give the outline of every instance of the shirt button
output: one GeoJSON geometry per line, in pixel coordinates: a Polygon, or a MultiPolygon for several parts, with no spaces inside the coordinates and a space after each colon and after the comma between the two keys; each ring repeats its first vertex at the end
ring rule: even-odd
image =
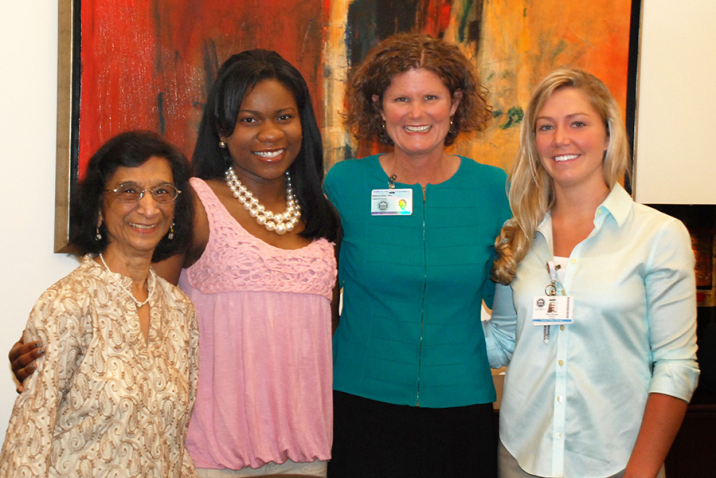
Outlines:
{"type": "Polygon", "coordinates": [[[600,207],[597,211],[597,215],[601,215],[602,214],[602,210],[600,207]]]}
{"type": "Polygon", "coordinates": [[[577,259],[576,258],[572,258],[571,261],[571,263],[575,264],[577,263],[577,259]]]}
{"type": "Polygon", "coordinates": [[[563,399],[562,396],[558,396],[557,399],[557,401],[561,403],[562,401],[563,403],[563,399]]]}
{"type": "Polygon", "coordinates": [[[559,360],[558,363],[560,366],[563,366],[564,364],[563,360],[559,360]]]}
{"type": "Polygon", "coordinates": [[[560,438],[561,440],[562,434],[558,432],[557,434],[556,432],[556,436],[559,440],[560,438]]]}
{"type": "Polygon", "coordinates": [[[565,330],[565,326],[564,325],[560,325],[560,330],[565,330]]]}

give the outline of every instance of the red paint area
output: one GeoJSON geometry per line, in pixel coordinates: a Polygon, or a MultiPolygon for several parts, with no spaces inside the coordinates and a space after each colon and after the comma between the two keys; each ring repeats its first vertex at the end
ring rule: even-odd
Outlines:
{"type": "Polygon", "coordinates": [[[426,17],[425,32],[433,36],[438,37],[448,28],[449,24],[452,5],[452,0],[427,0],[427,10],[428,14],[426,17]]]}
{"type": "Polygon", "coordinates": [[[119,132],[131,129],[149,129],[162,133],[166,139],[176,144],[189,156],[192,152],[204,102],[211,82],[219,65],[231,55],[247,49],[260,48],[275,50],[299,69],[306,79],[313,96],[317,117],[322,118],[321,61],[325,19],[330,0],[243,0],[239,3],[220,0],[119,0],[112,2],[85,0],[82,4],[81,94],[79,140],[79,169],[81,178],[91,155],[100,145],[119,132]]]}

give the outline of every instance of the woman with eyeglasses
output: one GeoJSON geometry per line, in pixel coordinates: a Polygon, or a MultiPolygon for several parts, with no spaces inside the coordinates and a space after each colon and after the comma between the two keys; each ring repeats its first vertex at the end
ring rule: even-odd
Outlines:
{"type": "MultiPolygon", "coordinates": [[[[200,331],[200,377],[196,405],[187,436],[187,446],[201,478],[249,476],[273,474],[325,476],[333,438],[333,419],[331,345],[332,317],[337,317],[335,244],[339,234],[339,217],[321,191],[323,172],[322,143],[307,84],[298,70],[274,51],[250,50],[230,57],[220,68],[208,96],[192,161],[197,177],[191,179],[196,211],[191,244],[185,254],[178,254],[155,266],[158,274],[181,287],[196,305],[200,331]]],[[[20,381],[33,372],[32,360],[44,349],[36,343],[17,344],[10,353],[13,370],[20,381]]]]}
{"type": "Polygon", "coordinates": [[[0,459],[0,476],[78,476],[196,477],[196,472],[184,445],[196,392],[198,372],[198,328],[195,309],[186,295],[155,273],[149,264],[186,250],[191,240],[193,209],[189,183],[190,165],[181,152],[151,132],[125,132],[108,141],[90,160],[86,175],[73,199],[73,245],[83,256],[81,266],[51,287],[36,301],[24,333],[25,342],[42,341],[44,354],[36,363],[37,371],[24,384],[25,391],[16,400],[0,459]]]}

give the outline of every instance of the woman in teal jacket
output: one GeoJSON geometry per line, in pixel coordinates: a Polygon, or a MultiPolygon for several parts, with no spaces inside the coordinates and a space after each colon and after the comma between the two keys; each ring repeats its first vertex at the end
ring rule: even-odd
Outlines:
{"type": "Polygon", "coordinates": [[[493,240],[510,214],[505,194],[506,174],[500,169],[444,152],[460,132],[483,129],[490,116],[481,88],[468,60],[453,46],[424,34],[397,34],[378,44],[352,74],[347,91],[347,124],[358,139],[375,140],[394,147],[390,153],[335,164],[325,180],[324,189],[340,214],[344,233],[339,262],[339,279],[344,295],[343,311],[334,338],[334,448],[329,470],[330,477],[401,476],[494,477],[496,449],[492,407],[495,395],[480,319],[482,301],[491,306],[494,285],[488,277],[494,256],[493,240]]]}

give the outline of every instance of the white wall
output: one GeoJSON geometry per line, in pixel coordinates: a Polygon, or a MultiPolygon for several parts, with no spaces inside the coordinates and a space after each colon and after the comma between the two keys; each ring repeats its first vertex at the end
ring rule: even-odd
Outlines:
{"type": "Polygon", "coordinates": [[[642,203],[665,204],[716,204],[716,126],[713,119],[716,108],[716,26],[716,0],[643,0],[636,147],[635,199],[642,203]]]}
{"type": "Polygon", "coordinates": [[[0,160],[1,164],[0,201],[0,441],[4,441],[9,418],[16,395],[6,356],[11,345],[20,337],[29,312],[38,296],[49,286],[76,267],[78,262],[65,254],[53,254],[56,115],[57,35],[58,9],[57,0],[7,1],[0,2],[0,108],[0,160]]]}

